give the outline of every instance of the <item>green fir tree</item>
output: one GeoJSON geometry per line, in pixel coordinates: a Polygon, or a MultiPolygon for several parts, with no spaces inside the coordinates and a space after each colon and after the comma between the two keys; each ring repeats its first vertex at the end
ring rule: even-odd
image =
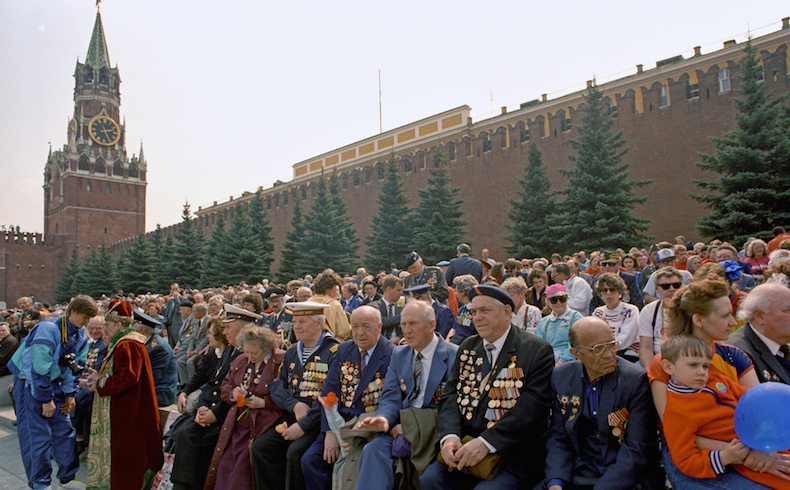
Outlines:
{"type": "Polygon", "coordinates": [[[202,229],[194,223],[189,203],[185,202],[182,213],[182,222],[175,234],[175,244],[174,253],[171,261],[175,267],[175,276],[172,282],[176,282],[183,287],[192,288],[200,286],[200,266],[204,258],[203,253],[205,240],[202,229]]]}
{"type": "Polygon", "coordinates": [[[226,284],[225,265],[219,261],[220,251],[226,246],[227,232],[225,228],[225,223],[224,212],[219,212],[217,215],[216,225],[212,233],[206,249],[205,259],[202,264],[201,275],[201,283],[206,287],[218,287],[226,284]]]}
{"type": "Polygon", "coordinates": [[[169,286],[170,278],[169,274],[170,260],[170,254],[166,247],[166,240],[161,225],[157,224],[156,229],[150,234],[150,242],[152,278],[152,289],[156,292],[164,292],[169,291],[169,286]]]}
{"type": "Polygon", "coordinates": [[[261,190],[259,189],[250,204],[248,212],[251,223],[252,231],[255,241],[254,245],[256,252],[260,259],[259,264],[261,268],[258,274],[260,276],[256,282],[260,281],[264,278],[269,278],[271,271],[271,265],[274,259],[273,255],[274,249],[272,234],[272,228],[267,218],[264,201],[261,190]]]}
{"type": "Polygon", "coordinates": [[[256,237],[254,236],[252,224],[247,214],[238,205],[234,212],[234,216],[231,226],[226,235],[225,243],[219,250],[217,258],[219,263],[224,267],[225,284],[238,284],[242,282],[254,284],[262,280],[261,273],[264,268],[263,260],[260,255],[256,237]]]}
{"type": "Polygon", "coordinates": [[[118,274],[118,287],[126,293],[137,294],[142,294],[153,291],[154,277],[151,256],[151,251],[145,235],[141,233],[134,241],[131,247],[125,249],[122,255],[123,259],[119,261],[118,274]]]}
{"type": "Polygon", "coordinates": [[[55,292],[55,301],[59,303],[65,303],[78,294],[74,287],[75,281],[80,271],[80,264],[78,256],[78,249],[75,244],[72,249],[68,265],[64,267],[57,282],[55,292]]]}
{"type": "Polygon", "coordinates": [[[565,196],[560,205],[561,212],[555,225],[545,231],[557,241],[555,248],[564,251],[613,249],[618,247],[643,246],[650,238],[643,233],[649,228],[650,220],[636,217],[633,212],[636,206],[645,202],[646,197],[637,197],[634,190],[652,182],[648,180],[629,180],[628,165],[621,162],[626,151],[622,131],[613,132],[614,116],[602,102],[603,94],[594,82],[587,91],[579,125],[579,135],[569,141],[577,154],[568,157],[573,166],[570,170],[560,169],[561,173],[568,178],[567,187],[560,192],[565,196]]]}
{"type": "Polygon", "coordinates": [[[505,249],[509,256],[519,258],[549,257],[555,250],[557,240],[547,232],[557,209],[556,199],[551,192],[551,183],[543,163],[541,152],[534,141],[529,144],[527,158],[528,162],[524,169],[523,177],[520,181],[519,199],[509,199],[511,209],[508,216],[511,221],[507,226],[511,233],[505,238],[512,244],[505,249]]]}
{"type": "Polygon", "coordinates": [[[763,70],[758,61],[757,51],[749,39],[744,48],[744,55],[737,65],[735,108],[735,128],[720,137],[712,138],[716,149],[712,155],[702,155],[698,166],[715,174],[712,180],[697,180],[693,181],[707,193],[690,195],[710,209],[710,215],[699,219],[696,229],[702,236],[727,240],[741,245],[750,235],[768,239],[772,238],[771,229],[775,226],[787,226],[790,222],[790,119],[788,113],[787,97],[777,98],[767,92],[763,78],[763,70]]]}
{"type": "Polygon", "coordinates": [[[386,173],[378,195],[378,214],[372,218],[371,233],[366,240],[367,247],[366,261],[370,271],[384,270],[389,271],[391,262],[397,262],[411,251],[410,247],[414,237],[413,230],[409,223],[409,215],[411,211],[408,206],[409,200],[405,194],[399,172],[399,168],[393,154],[386,168],[386,173]]]}
{"type": "MultiPolygon", "coordinates": [[[[449,172],[444,164],[444,147],[433,150],[433,168],[430,170],[426,188],[418,191],[421,200],[410,223],[414,234],[411,249],[420,254],[426,265],[433,265],[442,260],[448,260],[456,256],[456,247],[464,241],[464,228],[467,223],[463,218],[464,214],[462,200],[458,198],[460,189],[456,187],[450,187],[451,179],[449,172]]],[[[402,261],[403,257],[398,257],[396,262],[402,261]]]]}
{"type": "Polygon", "coordinates": [[[279,281],[285,283],[302,275],[299,268],[300,246],[303,241],[305,232],[304,224],[304,218],[299,201],[294,201],[293,212],[289,230],[286,234],[282,250],[280,262],[278,268],[278,277],[279,281]]]}

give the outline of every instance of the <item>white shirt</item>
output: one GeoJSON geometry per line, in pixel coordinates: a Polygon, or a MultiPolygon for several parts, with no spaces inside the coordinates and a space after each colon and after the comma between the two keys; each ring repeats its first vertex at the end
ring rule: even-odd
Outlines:
{"type": "Polygon", "coordinates": [[[592,316],[596,316],[605,320],[610,327],[615,337],[620,343],[620,350],[626,349],[630,355],[638,356],[639,351],[638,328],[640,313],[637,307],[631,304],[620,301],[615,308],[610,310],[606,305],[601,306],[595,309],[592,316]]]}
{"type": "MultiPolygon", "coordinates": [[[[439,342],[439,336],[434,335],[430,343],[421,351],[422,357],[421,361],[422,365],[420,380],[420,391],[418,395],[410,404],[411,407],[416,408],[422,408],[425,397],[429,375],[432,363],[432,359],[439,342]]],[[[414,351],[411,357],[413,366],[416,357],[417,351],[414,351]]]]}
{"type": "Polygon", "coordinates": [[[584,316],[588,316],[590,304],[593,295],[591,286],[583,279],[577,275],[573,275],[562,283],[567,287],[568,299],[568,304],[569,308],[574,309],[584,316]]]}
{"type": "Polygon", "coordinates": [[[752,326],[752,329],[758,337],[766,346],[771,353],[775,356],[777,355],[781,347],[781,345],[769,338],[768,338],[752,326]]]}
{"type": "Polygon", "coordinates": [[[663,307],[663,300],[659,300],[650,303],[645,306],[640,313],[638,324],[638,336],[643,337],[653,337],[653,354],[660,352],[661,343],[663,339],[664,325],[664,318],[665,310],[663,307]],[[652,322],[655,317],[655,323],[652,322]]]}

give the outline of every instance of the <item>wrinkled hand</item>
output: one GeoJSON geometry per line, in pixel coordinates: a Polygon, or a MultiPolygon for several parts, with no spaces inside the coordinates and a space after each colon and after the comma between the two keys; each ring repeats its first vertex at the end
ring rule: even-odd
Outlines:
{"type": "Polygon", "coordinates": [[[324,447],[324,451],[323,458],[327,463],[332,464],[337,461],[340,451],[339,442],[335,433],[330,431],[325,433],[324,447]]]}
{"type": "Polygon", "coordinates": [[[173,349],[174,356],[175,355],[177,355],[181,350],[181,348],[177,346],[173,349]]]}
{"type": "Polygon", "coordinates": [[[479,438],[475,438],[463,445],[455,454],[455,455],[458,460],[457,468],[460,470],[466,467],[472,467],[482,461],[485,456],[489,454],[489,449],[479,438]]]}
{"type": "Polygon", "coordinates": [[[310,408],[308,405],[302,402],[297,402],[293,408],[293,413],[297,421],[302,420],[307,414],[310,408]]]}
{"type": "Polygon", "coordinates": [[[88,368],[87,386],[90,392],[94,392],[96,389],[96,384],[99,378],[99,372],[93,369],[88,368]]]}
{"type": "Polygon", "coordinates": [[[191,351],[192,352],[187,352],[185,355],[187,359],[189,359],[197,354],[197,352],[191,351]]]}
{"type": "Polygon", "coordinates": [[[246,405],[247,406],[252,409],[261,409],[265,407],[265,399],[255,396],[251,396],[247,398],[246,405]]]}
{"type": "Polygon", "coordinates": [[[743,465],[754,471],[765,473],[769,473],[784,479],[790,481],[790,455],[774,452],[766,452],[755,450],[751,450],[750,454],[745,458],[743,465]]]}
{"type": "Polygon", "coordinates": [[[444,441],[441,448],[441,453],[444,460],[450,468],[458,468],[458,462],[457,451],[461,449],[462,445],[460,440],[456,437],[452,437],[444,441]]]}
{"type": "Polygon", "coordinates": [[[296,440],[302,437],[305,433],[301,428],[298,423],[294,423],[284,431],[283,431],[282,435],[285,440],[291,441],[296,440]]]}
{"type": "Polygon", "coordinates": [[[387,432],[389,429],[389,425],[386,418],[378,416],[379,417],[370,417],[363,420],[357,423],[354,427],[356,429],[366,429],[375,432],[387,432]]]}
{"type": "Polygon", "coordinates": [[[205,427],[211,425],[217,421],[216,417],[212,411],[207,408],[208,407],[203,406],[198,409],[196,414],[195,421],[198,425],[205,427]]]}
{"type": "Polygon", "coordinates": [[[76,405],[76,402],[74,397],[66,397],[64,402],[60,409],[61,414],[62,413],[67,414],[71,413],[74,409],[76,405]]]}
{"type": "Polygon", "coordinates": [[[55,412],[55,405],[54,401],[50,401],[50,402],[42,404],[42,416],[46,418],[49,418],[53,416],[55,412]]]}
{"type": "Polygon", "coordinates": [[[396,437],[403,434],[402,424],[396,424],[389,432],[391,437],[395,438],[396,437]]]}
{"type": "Polygon", "coordinates": [[[185,393],[179,393],[177,400],[177,408],[179,412],[184,413],[185,408],[186,404],[187,398],[185,393]]]}
{"type": "Polygon", "coordinates": [[[233,399],[245,398],[247,397],[247,393],[245,389],[240,387],[239,385],[232,390],[231,397],[233,399]]]}

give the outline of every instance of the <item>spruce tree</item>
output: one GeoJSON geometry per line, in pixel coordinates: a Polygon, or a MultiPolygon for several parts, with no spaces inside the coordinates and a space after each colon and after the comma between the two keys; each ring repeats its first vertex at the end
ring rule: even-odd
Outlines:
{"type": "Polygon", "coordinates": [[[744,55],[737,64],[738,72],[734,103],[736,111],[734,129],[719,137],[712,138],[716,149],[712,155],[700,155],[702,160],[697,165],[716,174],[712,180],[694,180],[698,186],[708,192],[704,194],[690,194],[693,198],[703,203],[710,211],[710,215],[699,219],[696,230],[703,236],[742,243],[751,235],[767,239],[772,238],[771,229],[775,226],[787,226],[790,222],[790,121],[788,117],[787,97],[775,98],[766,89],[756,50],[749,39],[744,48],[744,55]]]}
{"type": "MultiPolygon", "coordinates": [[[[458,196],[460,189],[456,187],[450,187],[451,178],[444,163],[443,147],[434,150],[432,161],[434,167],[430,170],[426,188],[418,191],[421,200],[410,223],[414,234],[411,249],[420,254],[426,265],[432,265],[442,260],[448,260],[456,256],[456,247],[464,241],[464,228],[467,223],[463,218],[463,202],[458,196]]],[[[402,260],[400,256],[396,262],[402,260]]]]}
{"type": "Polygon", "coordinates": [[[77,276],[80,270],[77,245],[73,246],[68,266],[64,267],[59,278],[58,279],[54,295],[55,297],[55,301],[59,303],[65,303],[78,294],[73,287],[77,276]]]}
{"type": "Polygon", "coordinates": [[[102,245],[97,249],[93,249],[90,254],[86,257],[75,279],[74,286],[76,294],[84,294],[94,298],[98,298],[104,294],[111,298],[115,293],[115,286],[113,278],[115,273],[114,268],[115,264],[112,258],[107,252],[105,247],[102,245]]]}
{"type": "Polygon", "coordinates": [[[252,231],[255,241],[254,245],[256,252],[260,259],[259,266],[261,267],[260,276],[256,282],[269,277],[271,273],[271,264],[274,259],[273,255],[274,249],[272,234],[272,228],[267,218],[266,214],[265,205],[261,190],[259,189],[250,204],[248,212],[251,223],[252,231]]]}
{"type": "Polygon", "coordinates": [[[202,229],[193,223],[193,218],[189,203],[185,202],[182,213],[182,222],[175,234],[175,246],[172,261],[176,269],[176,275],[173,282],[177,282],[183,287],[193,288],[200,285],[200,266],[203,259],[204,238],[202,229]]]}
{"type": "Polygon", "coordinates": [[[511,209],[508,216],[512,223],[507,226],[511,233],[506,238],[512,245],[505,248],[509,256],[518,258],[549,257],[556,249],[556,239],[547,232],[557,209],[556,197],[551,193],[551,182],[542,161],[542,154],[534,141],[529,144],[527,158],[528,162],[524,169],[523,177],[520,181],[519,199],[509,199],[511,209]]]}
{"type": "Polygon", "coordinates": [[[367,248],[366,261],[370,271],[384,270],[389,272],[391,263],[398,261],[411,251],[410,246],[414,238],[413,230],[408,223],[410,210],[408,204],[409,200],[404,192],[397,164],[394,155],[387,164],[385,177],[381,186],[378,197],[378,214],[372,218],[371,233],[366,240],[367,248]]]}
{"type": "Polygon", "coordinates": [[[151,251],[147,242],[145,235],[141,234],[134,240],[133,245],[121,254],[122,260],[119,260],[118,275],[118,287],[126,293],[137,294],[142,294],[153,290],[153,266],[151,258],[151,251]]]}
{"type": "Polygon", "coordinates": [[[263,259],[260,255],[256,237],[254,236],[252,224],[247,214],[242,211],[241,207],[237,206],[234,213],[234,218],[223,245],[219,250],[217,258],[224,269],[225,284],[236,284],[243,282],[254,284],[261,281],[264,264],[263,259]]]}
{"type": "Polygon", "coordinates": [[[305,231],[304,226],[304,219],[299,201],[294,201],[293,214],[290,225],[290,230],[286,233],[278,269],[278,281],[285,283],[296,278],[301,275],[298,262],[301,254],[299,248],[303,240],[305,231]]]}
{"type": "Polygon", "coordinates": [[[300,253],[297,260],[297,268],[300,274],[318,274],[326,268],[332,268],[341,275],[351,273],[355,268],[357,260],[357,239],[353,228],[347,215],[345,205],[340,194],[340,187],[337,177],[334,173],[327,184],[327,179],[320,178],[317,184],[316,196],[312,204],[311,211],[305,220],[305,233],[299,248],[300,253]]]}
{"type": "Polygon", "coordinates": [[[201,284],[205,287],[218,287],[226,284],[225,279],[225,265],[220,260],[220,251],[225,245],[227,234],[225,227],[224,213],[220,212],[217,217],[216,225],[207,246],[205,258],[202,264],[201,273],[201,284]]]}
{"type": "Polygon", "coordinates": [[[165,287],[159,291],[168,291],[171,283],[176,282],[179,275],[178,267],[181,266],[179,262],[175,260],[176,246],[174,236],[173,234],[167,234],[164,241],[163,253],[164,259],[162,268],[165,287]]]}
{"type": "Polygon", "coordinates": [[[579,125],[579,136],[571,139],[570,143],[577,154],[568,156],[573,166],[570,170],[559,169],[568,179],[567,187],[560,192],[565,196],[560,206],[561,213],[555,225],[545,231],[559,242],[555,247],[564,251],[613,249],[619,247],[642,246],[650,239],[643,233],[649,228],[650,220],[636,217],[632,211],[637,205],[645,202],[646,197],[637,197],[633,189],[649,184],[651,180],[629,180],[628,164],[621,162],[626,151],[622,131],[613,132],[614,118],[602,102],[603,94],[594,82],[587,91],[579,125]]]}

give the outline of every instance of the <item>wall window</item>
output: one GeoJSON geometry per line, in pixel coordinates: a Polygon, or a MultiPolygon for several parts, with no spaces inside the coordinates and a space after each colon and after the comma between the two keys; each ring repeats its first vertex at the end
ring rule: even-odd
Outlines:
{"type": "Polygon", "coordinates": [[[129,185],[125,186],[124,190],[124,194],[125,196],[129,196],[129,188],[128,186],[129,185]]]}
{"type": "Polygon", "coordinates": [[[484,152],[488,152],[491,151],[492,146],[491,141],[490,139],[487,139],[483,141],[483,150],[484,152]]]}
{"type": "Polygon", "coordinates": [[[306,188],[303,187],[301,190],[301,198],[302,200],[306,200],[307,196],[306,188]]]}
{"type": "Polygon", "coordinates": [[[449,153],[450,161],[455,161],[457,158],[457,148],[455,144],[449,146],[449,153]]]}
{"type": "Polygon", "coordinates": [[[287,205],[288,203],[288,195],[287,193],[283,195],[283,205],[287,205]]]}
{"type": "Polygon", "coordinates": [[[731,90],[730,76],[728,68],[724,68],[718,71],[718,75],[719,91],[720,93],[727,92],[731,90]]]}
{"type": "Polygon", "coordinates": [[[132,163],[129,167],[129,177],[134,178],[138,178],[139,176],[139,171],[137,165],[133,164],[132,163]]]}
{"type": "Polygon", "coordinates": [[[687,100],[698,98],[700,95],[700,90],[698,82],[697,84],[689,84],[687,87],[687,100]]]}
{"type": "Polygon", "coordinates": [[[521,143],[529,142],[530,138],[529,129],[521,129],[520,132],[520,139],[521,143]]]}
{"type": "Polygon", "coordinates": [[[660,107],[664,107],[669,105],[669,98],[668,89],[667,85],[661,84],[660,107]]]}
{"type": "Polygon", "coordinates": [[[86,186],[86,191],[89,192],[91,191],[91,182],[89,181],[87,181],[86,186]]]}
{"type": "Polygon", "coordinates": [[[383,166],[379,166],[377,171],[378,173],[378,178],[379,180],[383,179],[385,175],[385,171],[383,166]]]}
{"type": "Polygon", "coordinates": [[[354,175],[354,186],[359,186],[360,184],[360,180],[359,175],[354,175]]]}
{"type": "Polygon", "coordinates": [[[78,164],[78,170],[87,171],[89,170],[89,165],[88,158],[84,155],[80,157],[78,164]]]}
{"type": "Polygon", "coordinates": [[[567,132],[571,130],[571,122],[570,118],[564,118],[561,125],[562,127],[562,132],[567,132]]]}
{"type": "Polygon", "coordinates": [[[111,192],[111,188],[110,184],[107,184],[106,189],[106,194],[110,194],[111,192]]]}
{"type": "Polygon", "coordinates": [[[412,164],[411,160],[408,160],[408,159],[404,161],[404,171],[406,172],[410,172],[412,169],[412,164]]]}

